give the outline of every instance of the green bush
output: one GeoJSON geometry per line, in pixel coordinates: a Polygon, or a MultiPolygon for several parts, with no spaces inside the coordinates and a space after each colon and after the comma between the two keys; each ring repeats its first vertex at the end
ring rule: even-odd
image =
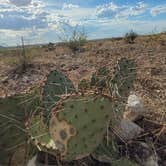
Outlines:
{"type": "Polygon", "coordinates": [[[68,27],[63,29],[62,27],[60,30],[60,34],[58,35],[59,39],[73,51],[75,52],[76,51],[80,51],[82,46],[87,42],[87,36],[84,30],[85,29],[79,30],[78,30],[77,26],[73,27],[71,27],[71,26],[67,24],[67,26],[65,23],[65,27],[66,26],[68,27]]]}
{"type": "Polygon", "coordinates": [[[138,36],[138,34],[132,30],[130,31],[129,32],[125,34],[125,41],[128,43],[133,44],[135,40],[138,36]]]}
{"type": "Polygon", "coordinates": [[[82,46],[86,43],[87,39],[85,38],[87,38],[84,32],[80,32],[75,30],[72,32],[72,35],[67,42],[67,44],[69,47],[70,48],[74,51],[80,51],[81,46],[82,46]]]}

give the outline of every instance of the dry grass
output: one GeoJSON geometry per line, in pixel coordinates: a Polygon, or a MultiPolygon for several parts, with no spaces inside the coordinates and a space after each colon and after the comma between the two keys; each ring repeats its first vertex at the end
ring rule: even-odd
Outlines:
{"type": "MultiPolygon", "coordinates": [[[[165,111],[166,101],[165,102],[166,94],[166,48],[164,43],[166,43],[166,35],[164,33],[159,35],[145,36],[141,36],[136,39],[134,44],[126,43],[123,39],[115,40],[111,39],[105,40],[90,41],[82,47],[82,51],[75,54],[65,45],[60,45],[56,46],[54,50],[49,51],[45,48],[32,48],[27,50],[29,58],[34,65],[33,69],[31,69],[25,73],[29,80],[26,83],[23,78],[12,80],[8,77],[8,82],[1,82],[0,86],[1,88],[0,92],[0,96],[4,95],[4,90],[6,94],[15,92],[17,93],[28,87],[43,81],[48,72],[53,69],[58,68],[65,72],[67,76],[74,81],[75,86],[81,78],[88,78],[91,73],[97,68],[103,66],[107,66],[112,72],[117,60],[122,57],[127,57],[136,61],[138,66],[137,71],[138,74],[135,83],[135,87],[134,91],[140,95],[144,100],[146,105],[152,110],[161,112],[165,111]],[[23,87],[19,90],[15,86],[23,87]]],[[[8,76],[9,71],[18,63],[19,55],[15,51],[11,51],[0,53],[0,68],[1,72],[0,76],[1,80],[8,76]]]]}

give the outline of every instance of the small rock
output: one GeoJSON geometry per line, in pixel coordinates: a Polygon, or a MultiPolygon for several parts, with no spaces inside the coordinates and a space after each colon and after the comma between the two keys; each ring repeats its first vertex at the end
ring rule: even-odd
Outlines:
{"type": "Polygon", "coordinates": [[[145,111],[144,105],[141,99],[141,98],[134,94],[133,94],[129,96],[128,99],[126,107],[126,110],[128,111],[124,112],[124,118],[132,121],[136,120],[142,113],[143,112],[145,111]]]}
{"type": "Polygon", "coordinates": [[[128,107],[133,109],[133,111],[139,111],[145,108],[144,107],[144,106],[141,98],[134,94],[130,95],[128,98],[127,105],[128,107]]]}
{"type": "Polygon", "coordinates": [[[37,166],[36,163],[37,156],[35,156],[30,160],[29,161],[27,165],[28,166],[37,166]]]}
{"type": "Polygon", "coordinates": [[[142,131],[143,133],[143,129],[134,123],[128,120],[124,119],[122,119],[120,124],[116,127],[115,126],[115,130],[119,133],[117,134],[122,138],[124,139],[122,140],[128,141],[132,139],[137,137],[142,131]]]}
{"type": "Polygon", "coordinates": [[[143,162],[143,166],[159,166],[157,161],[156,157],[152,155],[153,156],[149,156],[151,157],[147,158],[145,162],[143,162]]]}
{"type": "Polygon", "coordinates": [[[28,76],[24,76],[22,80],[24,82],[28,82],[29,79],[28,76]]]}

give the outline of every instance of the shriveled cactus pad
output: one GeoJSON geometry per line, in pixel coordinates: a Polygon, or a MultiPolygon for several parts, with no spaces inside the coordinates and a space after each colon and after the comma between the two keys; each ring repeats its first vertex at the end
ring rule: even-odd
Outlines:
{"type": "Polygon", "coordinates": [[[28,132],[30,136],[31,142],[32,140],[33,144],[35,144],[40,151],[48,152],[55,155],[56,153],[57,148],[56,147],[54,142],[51,138],[49,133],[49,129],[48,129],[47,125],[44,124],[43,119],[40,115],[38,115],[33,117],[32,117],[31,121],[28,127],[28,132]]]}
{"type": "Polygon", "coordinates": [[[75,91],[73,84],[63,73],[57,70],[54,70],[48,75],[46,83],[44,87],[43,98],[44,105],[47,111],[50,111],[60,99],[61,97],[61,95],[65,95],[67,94],[75,91]]]}
{"type": "Polygon", "coordinates": [[[122,97],[126,97],[128,96],[130,91],[133,86],[133,83],[136,77],[136,65],[134,61],[133,60],[129,60],[126,58],[121,58],[118,62],[116,67],[115,70],[115,74],[113,78],[109,83],[109,88],[111,93],[114,92],[122,97]]]}
{"type": "Polygon", "coordinates": [[[53,140],[60,151],[63,160],[71,160],[81,158],[85,156],[94,151],[96,147],[100,144],[107,129],[107,125],[109,124],[110,119],[113,114],[113,107],[111,102],[109,98],[105,96],[99,95],[87,94],[83,96],[76,94],[78,95],[72,95],[63,100],[53,109],[49,129],[53,140]]]}

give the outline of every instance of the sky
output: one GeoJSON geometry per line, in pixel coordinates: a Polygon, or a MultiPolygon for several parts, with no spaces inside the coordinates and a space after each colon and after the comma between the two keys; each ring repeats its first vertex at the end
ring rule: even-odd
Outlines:
{"type": "Polygon", "coordinates": [[[146,0],[142,1],[136,0],[67,0],[0,0],[0,45],[7,46],[20,45],[21,41],[21,37],[23,36],[26,44],[44,43],[61,41],[63,39],[67,39],[72,33],[74,29],[85,32],[88,38],[88,39],[92,39],[107,38],[124,36],[127,31],[133,30],[139,34],[146,34],[157,33],[162,31],[166,31],[166,0],[146,0]]]}

